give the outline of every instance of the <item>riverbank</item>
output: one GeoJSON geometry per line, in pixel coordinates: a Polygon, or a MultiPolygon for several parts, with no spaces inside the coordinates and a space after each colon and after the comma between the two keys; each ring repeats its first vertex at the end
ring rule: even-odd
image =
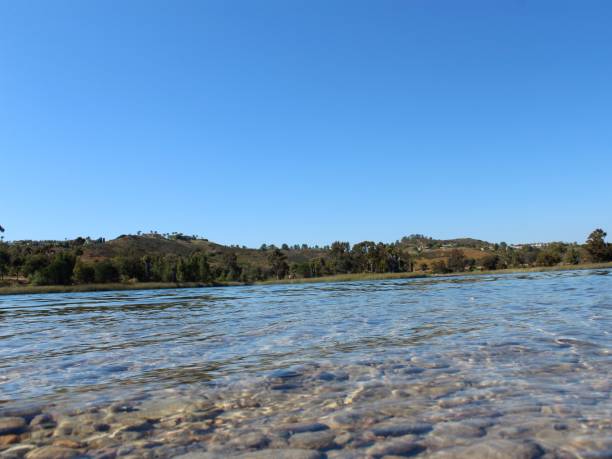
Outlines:
{"type": "MultiPolygon", "coordinates": [[[[308,283],[350,282],[361,281],[402,279],[474,275],[482,275],[563,271],[594,269],[605,269],[612,268],[612,262],[605,263],[593,263],[574,265],[565,265],[549,267],[514,268],[497,270],[462,272],[443,274],[437,274],[417,272],[383,273],[366,273],[344,274],[311,278],[269,280],[256,282],[255,285],[297,284],[308,283]]],[[[132,290],[147,290],[187,288],[219,287],[245,285],[239,282],[215,282],[210,284],[198,283],[176,283],[154,282],[143,282],[141,283],[119,283],[97,284],[63,285],[43,286],[23,285],[0,287],[0,295],[59,293],[132,290]]]]}
{"type": "Polygon", "coordinates": [[[567,271],[591,269],[605,269],[612,268],[612,262],[604,263],[591,263],[575,265],[564,265],[549,267],[514,268],[495,270],[489,270],[469,271],[441,274],[414,272],[386,273],[367,273],[345,274],[312,278],[269,280],[257,282],[258,285],[288,284],[307,283],[342,282],[377,280],[408,279],[413,278],[443,277],[454,276],[503,274],[544,272],[557,271],[567,271]]]}
{"type": "Polygon", "coordinates": [[[41,286],[27,285],[0,287],[0,295],[33,294],[56,293],[88,292],[105,291],[138,290],[152,290],[165,289],[188,288],[219,287],[238,285],[243,284],[235,282],[217,282],[208,284],[191,282],[185,283],[145,282],[137,283],[116,283],[94,284],[62,285],[41,286]]]}

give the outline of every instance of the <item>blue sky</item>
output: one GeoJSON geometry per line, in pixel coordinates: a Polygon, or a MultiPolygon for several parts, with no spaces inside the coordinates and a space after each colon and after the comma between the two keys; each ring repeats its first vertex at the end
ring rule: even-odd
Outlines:
{"type": "Polygon", "coordinates": [[[612,5],[609,1],[306,1],[55,1],[6,1],[0,3],[0,215],[6,239],[96,237],[148,231],[197,233],[217,242],[258,246],[262,243],[328,243],[334,240],[394,240],[414,232],[441,238],[468,236],[496,241],[583,240],[595,226],[612,230],[612,5]]]}

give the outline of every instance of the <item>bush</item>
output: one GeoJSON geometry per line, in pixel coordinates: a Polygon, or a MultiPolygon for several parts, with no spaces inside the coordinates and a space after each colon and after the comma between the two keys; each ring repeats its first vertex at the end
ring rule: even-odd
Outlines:
{"type": "Polygon", "coordinates": [[[457,249],[453,249],[450,254],[448,261],[448,270],[455,272],[460,272],[465,270],[466,259],[463,251],[457,249]]]}
{"type": "Polygon", "coordinates": [[[94,263],[94,281],[97,283],[110,283],[119,281],[119,272],[117,268],[108,260],[105,260],[94,263]]]}
{"type": "Polygon", "coordinates": [[[432,268],[432,272],[438,274],[442,274],[449,273],[450,271],[445,261],[443,260],[436,260],[432,262],[431,266],[432,268]]]}
{"type": "Polygon", "coordinates": [[[58,253],[53,259],[49,265],[41,269],[35,273],[32,278],[32,283],[39,285],[69,285],[72,281],[72,275],[75,264],[75,258],[73,255],[66,253],[58,253]]]}
{"type": "Polygon", "coordinates": [[[563,258],[563,261],[568,264],[572,264],[575,265],[580,263],[581,259],[580,252],[574,247],[570,247],[566,252],[563,258]]]}
{"type": "Polygon", "coordinates": [[[293,263],[289,272],[297,277],[306,278],[310,278],[312,274],[310,264],[307,262],[304,262],[300,263],[293,263]]]}
{"type": "Polygon", "coordinates": [[[73,276],[75,282],[83,284],[93,283],[95,279],[95,270],[93,266],[88,264],[80,263],[80,262],[76,264],[74,269],[73,276]]]}
{"type": "Polygon", "coordinates": [[[36,254],[28,257],[25,261],[22,271],[25,276],[29,276],[49,265],[50,261],[46,255],[42,254],[36,254]]]}
{"type": "Polygon", "coordinates": [[[178,281],[183,282],[212,282],[212,274],[206,255],[200,252],[196,252],[188,257],[182,257],[178,259],[176,268],[178,281]]]}
{"type": "Polygon", "coordinates": [[[497,270],[500,264],[500,259],[498,255],[494,254],[492,254],[485,256],[482,260],[482,265],[485,270],[497,270]]]}
{"type": "Polygon", "coordinates": [[[8,272],[8,268],[10,264],[11,260],[11,258],[9,252],[0,247],[0,279],[2,279],[3,278],[5,273],[8,272]]]}
{"type": "Polygon", "coordinates": [[[145,265],[143,261],[139,258],[135,257],[118,257],[114,260],[114,264],[117,268],[121,277],[128,279],[135,279],[139,281],[143,281],[146,280],[145,269],[145,265]]]}
{"type": "Polygon", "coordinates": [[[561,262],[561,256],[555,251],[548,250],[544,250],[538,254],[536,261],[537,265],[544,266],[553,266],[561,262]]]}

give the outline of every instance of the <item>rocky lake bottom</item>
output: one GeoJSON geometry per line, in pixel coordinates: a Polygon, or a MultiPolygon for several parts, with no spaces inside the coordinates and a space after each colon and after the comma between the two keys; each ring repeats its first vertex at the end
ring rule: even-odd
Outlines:
{"type": "Polygon", "coordinates": [[[227,458],[391,458],[395,457],[468,458],[612,458],[612,289],[612,271],[601,270],[527,274],[362,282],[163,291],[115,292],[0,297],[0,458],[227,458]]]}

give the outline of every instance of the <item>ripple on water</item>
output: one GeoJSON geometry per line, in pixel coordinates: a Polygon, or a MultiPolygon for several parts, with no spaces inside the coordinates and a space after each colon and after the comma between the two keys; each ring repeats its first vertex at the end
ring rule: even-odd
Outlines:
{"type": "Polygon", "coordinates": [[[204,289],[11,296],[0,297],[0,454],[4,457],[53,457],[134,455],[145,457],[169,457],[187,453],[201,457],[255,456],[278,457],[371,457],[421,455],[436,457],[608,457],[612,455],[611,360],[610,270],[276,286],[257,286],[204,289]]]}

